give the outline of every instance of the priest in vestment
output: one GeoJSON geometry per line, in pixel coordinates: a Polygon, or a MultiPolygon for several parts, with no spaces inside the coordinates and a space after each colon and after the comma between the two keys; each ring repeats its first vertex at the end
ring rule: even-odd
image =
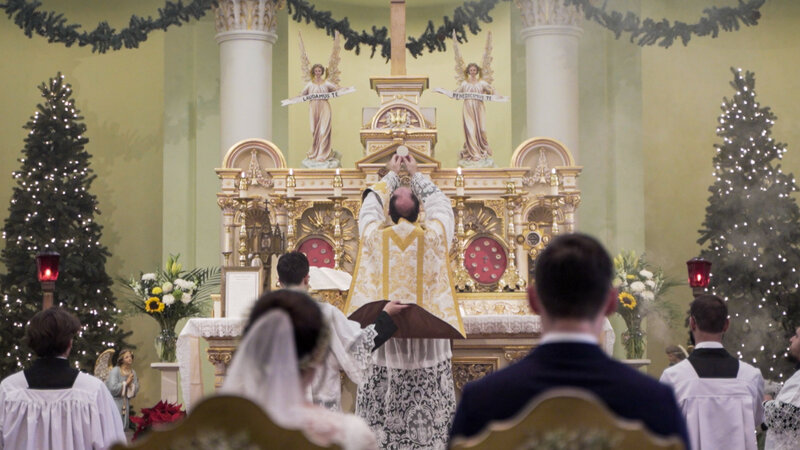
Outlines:
{"type": "MultiPolygon", "coordinates": [[[[377,183],[365,191],[358,222],[360,241],[357,264],[345,311],[349,315],[365,304],[384,299],[415,303],[465,335],[450,275],[448,256],[454,233],[454,216],[450,201],[430,179],[417,171],[416,161],[410,156],[403,157],[395,155],[388,165],[389,172],[377,183]],[[401,187],[398,173],[403,162],[411,176],[411,188],[401,187]],[[388,205],[392,224],[387,226],[384,205],[388,205]],[[421,201],[424,208],[425,220],[418,220],[421,201]]],[[[364,419],[376,434],[381,448],[396,448],[433,449],[446,448],[449,431],[455,409],[455,395],[452,374],[450,341],[446,339],[392,338],[373,353],[373,364],[358,391],[356,413],[364,419]]]]}

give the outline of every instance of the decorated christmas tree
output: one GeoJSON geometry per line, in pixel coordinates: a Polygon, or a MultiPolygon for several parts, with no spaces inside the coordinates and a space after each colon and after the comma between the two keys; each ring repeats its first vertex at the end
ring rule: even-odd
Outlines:
{"type": "Polygon", "coordinates": [[[800,279],[800,210],[793,196],[797,188],[794,177],[782,171],[780,162],[787,145],[774,141],[770,136],[776,117],[768,107],[761,106],[756,99],[754,73],[733,69],[734,78],[732,82],[735,94],[731,99],[725,98],[721,106],[722,112],[716,132],[723,142],[715,144],[716,152],[713,161],[715,182],[709,187],[710,195],[699,243],[704,246],[701,256],[713,263],[710,289],[728,302],[731,326],[725,336],[725,346],[741,359],[760,368],[767,379],[784,380],[791,374],[791,365],[786,359],[788,337],[800,323],[800,297],[797,292],[800,279]]]}
{"type": "Polygon", "coordinates": [[[118,312],[111,289],[112,280],[105,271],[106,258],[111,254],[101,243],[102,228],[94,219],[98,213],[96,197],[88,192],[95,176],[89,166],[90,155],[84,148],[88,141],[84,136],[86,129],[71,97],[73,91],[61,74],[40,86],[44,101],[24,128],[29,130],[20,160],[21,168],[12,174],[16,181],[2,235],[5,241],[2,257],[5,273],[0,274],[0,376],[4,377],[28,365],[32,354],[23,341],[25,325],[33,315],[42,308],[42,293],[36,272],[35,255],[40,252],[56,251],[61,254],[60,273],[56,283],[54,304],[63,306],[78,316],[83,326],[80,335],[74,339],[70,359],[83,369],[90,371],[98,354],[109,347],[119,348],[128,334],[118,327],[115,319],[118,312]]]}

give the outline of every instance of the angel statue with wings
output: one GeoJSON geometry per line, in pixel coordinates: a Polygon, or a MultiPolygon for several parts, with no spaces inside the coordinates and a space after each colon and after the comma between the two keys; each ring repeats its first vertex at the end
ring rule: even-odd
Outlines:
{"type": "MultiPolygon", "coordinates": [[[[493,166],[492,151],[489,145],[486,129],[486,116],[484,102],[479,96],[470,97],[464,95],[463,104],[463,125],[465,137],[463,148],[459,156],[459,164],[465,166],[493,166]]],[[[495,91],[491,84],[493,80],[493,73],[491,66],[492,35],[489,31],[487,38],[481,66],[473,62],[466,65],[462,56],[454,32],[453,39],[453,44],[456,66],[456,79],[459,85],[454,93],[494,95],[495,91]]]]}
{"type": "Polygon", "coordinates": [[[139,388],[139,382],[138,377],[132,366],[134,358],[133,352],[127,348],[121,351],[118,356],[116,366],[112,366],[111,362],[115,351],[114,349],[108,349],[100,354],[95,364],[94,375],[105,383],[112,395],[116,404],[118,412],[121,414],[123,427],[126,431],[131,426],[130,417],[131,408],[130,405],[130,400],[137,395],[139,388]]]}
{"type": "Polygon", "coordinates": [[[332,150],[331,141],[331,123],[332,119],[331,108],[328,100],[330,96],[325,94],[336,93],[339,89],[340,76],[341,72],[338,67],[340,60],[340,35],[335,31],[333,47],[327,69],[321,64],[311,64],[306,52],[301,34],[299,40],[301,59],[301,71],[304,79],[307,83],[301,93],[301,97],[312,96],[309,102],[309,114],[312,143],[306,158],[302,163],[304,167],[315,168],[332,168],[340,166],[340,155],[332,150]],[[318,99],[315,99],[315,94],[321,94],[318,99]]]}

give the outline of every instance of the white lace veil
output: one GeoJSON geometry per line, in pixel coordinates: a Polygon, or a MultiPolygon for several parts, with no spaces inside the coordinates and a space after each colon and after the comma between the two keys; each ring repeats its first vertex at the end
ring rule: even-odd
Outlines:
{"type": "Polygon", "coordinates": [[[258,319],[248,331],[238,347],[220,392],[245,397],[259,405],[279,427],[297,429],[302,428],[304,398],[298,366],[293,328],[290,317],[284,310],[274,309],[258,319]]]}

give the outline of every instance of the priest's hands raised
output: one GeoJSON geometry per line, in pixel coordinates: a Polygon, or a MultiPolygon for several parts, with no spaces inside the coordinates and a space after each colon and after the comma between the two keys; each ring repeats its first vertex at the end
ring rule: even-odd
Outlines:
{"type": "Polygon", "coordinates": [[[396,173],[398,175],[403,165],[405,165],[407,172],[413,177],[417,172],[417,163],[414,157],[410,155],[400,156],[395,153],[387,164],[387,169],[396,173]]]}
{"type": "Polygon", "coordinates": [[[408,156],[403,157],[407,171],[412,177],[417,173],[417,163],[414,157],[410,155],[406,155],[408,156]]]}
{"type": "Polygon", "coordinates": [[[399,174],[403,161],[403,157],[400,156],[396,154],[394,154],[391,159],[387,165],[387,168],[391,171],[397,174],[399,174]]]}

